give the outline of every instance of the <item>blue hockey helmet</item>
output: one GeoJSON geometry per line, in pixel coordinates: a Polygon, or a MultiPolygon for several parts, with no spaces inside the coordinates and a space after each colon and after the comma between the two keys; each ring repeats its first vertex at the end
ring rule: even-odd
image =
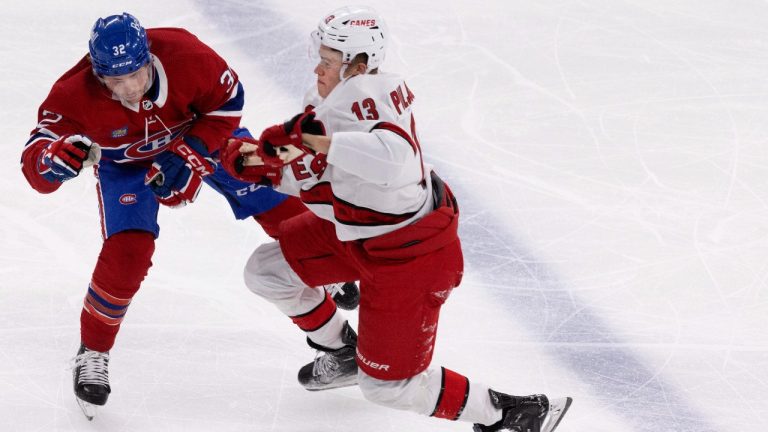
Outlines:
{"type": "Polygon", "coordinates": [[[146,31],[135,17],[127,13],[120,15],[112,15],[105,18],[99,18],[93,26],[89,43],[89,50],[93,69],[98,75],[107,76],[118,76],[133,73],[150,61],[150,55],[146,31]]]}

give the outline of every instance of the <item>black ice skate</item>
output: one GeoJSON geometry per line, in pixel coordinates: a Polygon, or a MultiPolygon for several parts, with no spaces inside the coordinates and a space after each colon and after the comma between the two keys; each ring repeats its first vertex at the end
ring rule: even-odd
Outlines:
{"type": "Polygon", "coordinates": [[[317,356],[314,361],[304,366],[299,370],[298,377],[300,384],[310,391],[324,390],[348,386],[356,385],[358,368],[355,360],[356,354],[357,335],[346,321],[342,330],[342,341],[346,346],[335,350],[320,346],[307,339],[310,346],[318,350],[317,356]]]}
{"type": "Polygon", "coordinates": [[[353,310],[357,308],[359,304],[360,298],[359,288],[355,282],[340,282],[338,283],[324,285],[325,290],[332,296],[336,304],[340,309],[347,310],[353,310]]]}
{"type": "Polygon", "coordinates": [[[473,428],[474,432],[498,432],[502,431],[523,432],[553,432],[570,406],[572,399],[568,397],[550,400],[545,395],[513,396],[489,390],[489,395],[494,406],[502,410],[502,420],[490,426],[475,424],[473,428]]]}
{"type": "Polygon", "coordinates": [[[74,390],[78,403],[83,411],[84,415],[91,421],[95,415],[96,407],[105,405],[111,390],[109,383],[108,373],[109,353],[89,350],[82,343],[74,360],[73,373],[74,390]]]}

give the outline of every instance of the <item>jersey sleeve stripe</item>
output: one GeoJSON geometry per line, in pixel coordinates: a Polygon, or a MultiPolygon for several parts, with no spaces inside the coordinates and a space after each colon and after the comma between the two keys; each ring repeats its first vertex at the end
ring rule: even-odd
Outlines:
{"type": "Polygon", "coordinates": [[[49,142],[53,141],[57,138],[54,138],[48,135],[40,133],[35,133],[37,134],[32,135],[25,145],[25,149],[36,144],[37,143],[44,140],[49,142]]]}
{"type": "Polygon", "coordinates": [[[49,137],[54,140],[59,138],[60,136],[61,135],[57,134],[46,128],[41,127],[37,129],[37,133],[35,134],[41,134],[49,137]]]}
{"type": "Polygon", "coordinates": [[[372,127],[371,131],[376,130],[386,130],[392,132],[396,134],[408,142],[416,155],[420,150],[418,146],[408,133],[398,126],[392,123],[386,122],[381,122],[372,127]]]}
{"type": "MultiPolygon", "coordinates": [[[[385,122],[380,122],[375,125],[370,131],[379,130],[386,130],[396,134],[408,142],[415,154],[418,154],[421,162],[422,180],[422,185],[426,180],[421,150],[417,140],[396,124],[385,122]]],[[[411,126],[413,130],[415,127],[413,116],[411,118],[411,126]]]]}
{"type": "Polygon", "coordinates": [[[241,116],[244,103],[244,91],[241,83],[239,83],[234,90],[232,96],[222,105],[217,109],[205,115],[224,116],[241,116]]]}
{"type": "Polygon", "coordinates": [[[242,111],[213,111],[206,114],[207,115],[211,116],[232,117],[241,117],[242,115],[242,111]]]}
{"type": "Polygon", "coordinates": [[[333,193],[330,183],[322,182],[309,189],[300,191],[300,197],[303,202],[308,205],[331,205],[333,209],[335,219],[341,224],[353,226],[373,226],[396,225],[406,221],[414,217],[419,212],[417,211],[400,214],[386,213],[355,205],[337,197],[333,193]]]}

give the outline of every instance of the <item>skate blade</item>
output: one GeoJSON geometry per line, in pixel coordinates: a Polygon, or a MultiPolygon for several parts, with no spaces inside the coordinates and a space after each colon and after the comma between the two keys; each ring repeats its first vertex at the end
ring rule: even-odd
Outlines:
{"type": "Polygon", "coordinates": [[[550,407],[549,411],[541,425],[541,432],[552,432],[557,427],[572,403],[572,398],[568,397],[551,400],[550,403],[550,407]]]}
{"type": "Polygon", "coordinates": [[[334,389],[339,388],[354,386],[358,384],[356,375],[351,379],[340,381],[334,382],[327,385],[314,387],[303,387],[309,391],[321,391],[334,389]]]}
{"type": "Polygon", "coordinates": [[[96,414],[97,406],[82,400],[76,397],[76,400],[86,418],[90,421],[92,421],[96,414]]]}

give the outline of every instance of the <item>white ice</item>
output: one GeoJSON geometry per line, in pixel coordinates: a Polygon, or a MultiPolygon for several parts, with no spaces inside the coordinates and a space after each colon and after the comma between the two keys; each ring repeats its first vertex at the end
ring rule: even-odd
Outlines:
{"type": "MultiPolygon", "coordinates": [[[[417,123],[427,157],[457,193],[462,212],[462,238],[467,264],[465,281],[444,307],[433,365],[443,365],[506,392],[570,395],[575,401],[558,432],[764,432],[768,424],[768,3],[743,0],[419,1],[389,0],[370,2],[389,20],[392,42],[385,68],[406,75],[417,100],[417,123]]],[[[148,27],[181,26],[190,29],[229,60],[247,87],[245,123],[257,131],[298,111],[302,90],[313,81],[306,53],[307,35],[319,18],[341,3],[325,1],[117,1],[6,1],[0,14],[0,135],[4,142],[0,156],[0,352],[0,431],[300,431],[305,432],[470,431],[470,424],[446,422],[373,406],[354,388],[310,394],[296,383],[296,370],[314,356],[289,320],[244,288],[240,271],[251,250],[267,239],[253,221],[235,222],[223,199],[208,189],[194,205],[175,211],[161,210],[162,232],[150,274],[130,308],[111,359],[112,397],[91,423],[80,413],[73,396],[69,363],[79,344],[79,318],[83,297],[101,241],[93,177],[84,174],[48,197],[32,191],[19,171],[19,155],[50,85],[85,53],[89,27],[97,17],[130,10],[148,27]]]]}

